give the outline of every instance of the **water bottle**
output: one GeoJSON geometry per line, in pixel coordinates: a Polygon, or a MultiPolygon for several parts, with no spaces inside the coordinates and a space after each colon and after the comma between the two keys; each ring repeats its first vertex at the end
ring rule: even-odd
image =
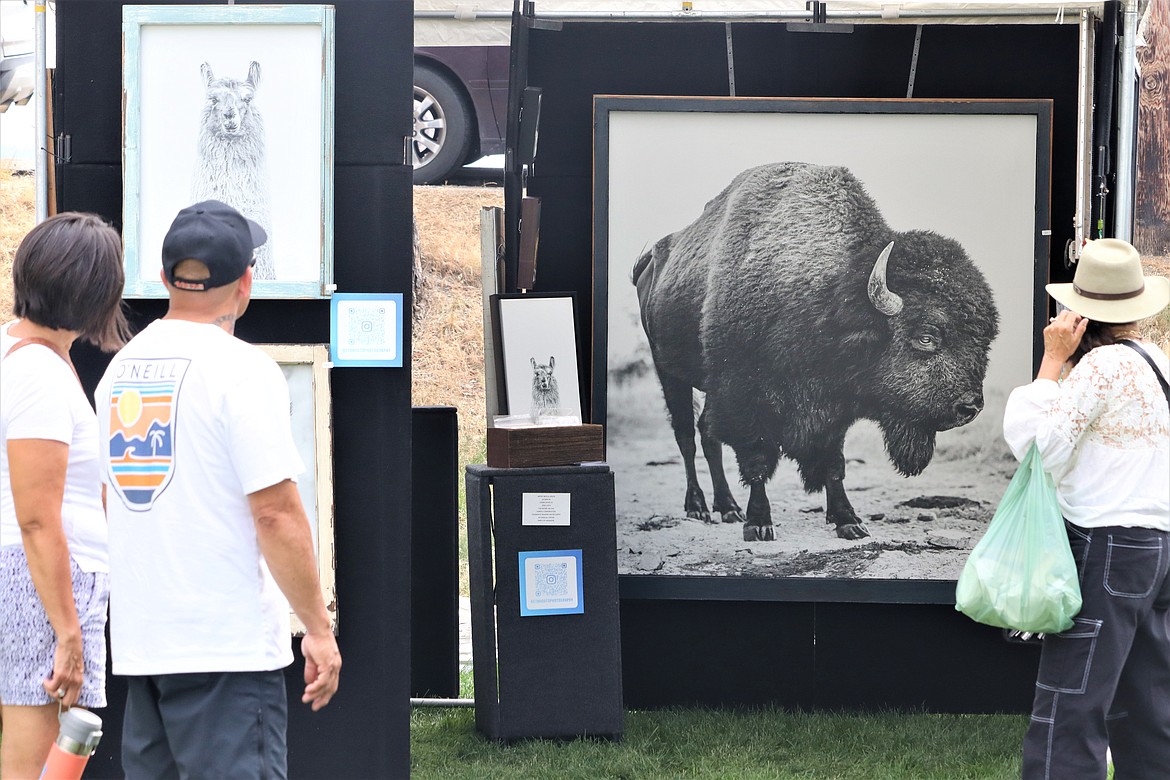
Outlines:
{"type": "Polygon", "coordinates": [[[102,718],[87,710],[72,707],[61,715],[59,735],[52,746],[41,774],[39,780],[79,780],[90,757],[96,749],[102,735],[102,718]]]}

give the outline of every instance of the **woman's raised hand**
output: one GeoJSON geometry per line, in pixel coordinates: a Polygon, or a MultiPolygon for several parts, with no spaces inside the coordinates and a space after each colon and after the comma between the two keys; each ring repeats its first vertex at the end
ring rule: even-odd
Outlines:
{"type": "Polygon", "coordinates": [[[1063,364],[1068,361],[1078,347],[1087,327],[1089,320],[1069,310],[1065,310],[1050,320],[1043,332],[1045,356],[1063,364]]]}

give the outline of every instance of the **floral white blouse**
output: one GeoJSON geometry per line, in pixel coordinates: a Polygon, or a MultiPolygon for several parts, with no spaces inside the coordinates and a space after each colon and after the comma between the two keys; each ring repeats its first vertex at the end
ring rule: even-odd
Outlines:
{"type": "MultiPolygon", "coordinates": [[[[1137,352],[1122,344],[1091,349],[1060,383],[1040,379],[1012,391],[1005,408],[1004,437],[1017,459],[1021,459],[1034,441],[1037,445],[1045,468],[1054,478],[1065,519],[1081,527],[1121,526],[1153,528],[1170,532],[1170,409],[1151,368],[1137,352]]],[[[1170,360],[1154,344],[1142,341],[1141,346],[1150,355],[1166,377],[1170,377],[1170,360]]]]}

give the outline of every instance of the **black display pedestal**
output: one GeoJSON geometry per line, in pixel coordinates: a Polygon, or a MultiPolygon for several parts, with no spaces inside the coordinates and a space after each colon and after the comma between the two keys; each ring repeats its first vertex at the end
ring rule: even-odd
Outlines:
{"type": "Polygon", "coordinates": [[[503,742],[527,738],[621,737],[624,727],[622,690],[613,475],[605,464],[514,469],[467,466],[466,479],[476,727],[486,737],[503,742]],[[533,567],[544,559],[521,560],[524,553],[553,552],[552,563],[579,555],[579,578],[569,563],[567,586],[555,582],[542,593],[553,593],[551,602],[541,600],[533,567]],[[541,614],[545,609],[583,609],[571,614],[541,614]],[[522,616],[522,605],[536,614],[522,616]],[[529,585],[522,593],[522,579],[529,585]]]}

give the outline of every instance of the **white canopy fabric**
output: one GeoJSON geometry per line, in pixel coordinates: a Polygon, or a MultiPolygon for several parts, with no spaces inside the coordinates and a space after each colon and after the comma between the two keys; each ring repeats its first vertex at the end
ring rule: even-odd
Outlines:
{"type": "MultiPolygon", "coordinates": [[[[1055,0],[1035,0],[1031,2],[1009,2],[1005,0],[985,0],[981,2],[898,2],[875,0],[827,0],[826,13],[828,21],[856,23],[903,24],[1076,24],[1082,8],[1101,14],[1104,1],[1072,3],[1055,0]]],[[[802,21],[810,16],[803,0],[693,0],[686,11],[682,0],[537,0],[535,7],[538,18],[578,21],[802,21]]],[[[479,45],[508,45],[512,0],[415,0],[415,46],[479,45]]]]}

